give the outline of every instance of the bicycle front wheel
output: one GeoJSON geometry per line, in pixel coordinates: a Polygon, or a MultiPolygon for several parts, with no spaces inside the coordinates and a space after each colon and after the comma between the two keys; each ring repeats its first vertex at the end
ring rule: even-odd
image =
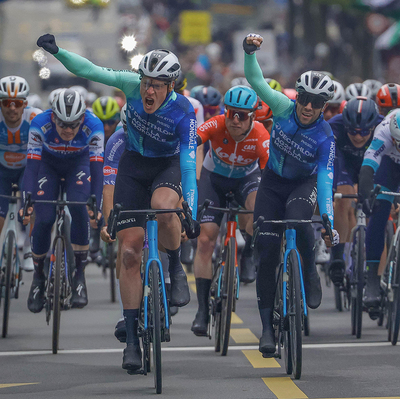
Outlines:
{"type": "Polygon", "coordinates": [[[160,289],[159,284],[160,280],[158,263],[156,261],[152,261],[149,270],[149,276],[151,287],[150,303],[151,321],[151,336],[153,353],[154,375],[154,379],[156,391],[157,394],[161,394],[162,390],[162,378],[161,355],[161,320],[160,305],[161,307],[160,298],[160,289]]]}
{"type": "Polygon", "coordinates": [[[290,345],[293,369],[293,374],[295,379],[299,379],[301,377],[302,363],[302,317],[303,313],[302,306],[302,295],[300,283],[300,266],[298,262],[297,252],[295,250],[291,250],[288,257],[288,266],[287,264],[288,276],[289,297],[288,306],[289,325],[290,345]]]}
{"type": "Polygon", "coordinates": [[[400,255],[398,250],[396,258],[395,268],[393,271],[393,279],[392,283],[393,297],[393,301],[391,305],[391,312],[388,316],[391,318],[390,323],[390,338],[392,345],[396,345],[398,340],[400,320],[400,295],[399,291],[400,287],[400,255]]]}
{"type": "Polygon", "coordinates": [[[222,291],[220,324],[220,338],[221,356],[226,356],[228,349],[230,333],[234,296],[234,285],[236,253],[236,241],[232,236],[228,242],[227,250],[222,280],[222,291]]]}
{"type": "Polygon", "coordinates": [[[2,333],[2,337],[5,338],[8,332],[8,327],[10,307],[11,293],[12,289],[13,273],[15,277],[16,259],[17,254],[16,249],[16,244],[15,235],[13,231],[8,231],[6,238],[5,245],[5,251],[3,261],[5,261],[4,280],[2,292],[0,295],[3,294],[4,296],[3,320],[2,333]]]}
{"type": "Polygon", "coordinates": [[[55,247],[55,261],[53,264],[54,289],[53,298],[53,317],[52,346],[52,350],[53,354],[57,354],[59,343],[60,318],[61,300],[61,271],[63,266],[64,260],[64,243],[61,237],[57,239],[55,247]]]}

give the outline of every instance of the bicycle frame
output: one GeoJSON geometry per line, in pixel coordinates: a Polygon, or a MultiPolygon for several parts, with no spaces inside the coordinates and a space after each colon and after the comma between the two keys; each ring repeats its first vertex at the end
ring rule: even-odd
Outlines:
{"type": "Polygon", "coordinates": [[[162,288],[163,300],[163,304],[165,312],[165,319],[166,329],[169,329],[169,318],[164,276],[161,262],[158,256],[158,224],[155,215],[149,215],[148,219],[146,223],[148,245],[149,249],[149,256],[146,264],[144,276],[144,290],[143,294],[144,306],[144,329],[147,330],[148,328],[148,310],[149,276],[149,268],[152,261],[156,261],[158,265],[162,288]]]}
{"type": "MultiPolygon", "coordinates": [[[[304,312],[304,315],[307,316],[308,312],[306,304],[306,300],[304,282],[301,263],[300,256],[296,246],[296,230],[293,228],[287,228],[285,232],[286,246],[284,255],[283,272],[283,291],[281,292],[286,292],[287,288],[287,260],[288,256],[292,249],[295,249],[298,261],[300,276],[300,284],[301,288],[304,312]]],[[[283,294],[283,306],[284,318],[287,314],[287,296],[283,294]]]]}

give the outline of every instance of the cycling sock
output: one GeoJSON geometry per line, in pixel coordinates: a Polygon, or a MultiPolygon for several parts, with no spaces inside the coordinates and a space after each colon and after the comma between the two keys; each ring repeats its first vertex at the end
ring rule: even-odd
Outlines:
{"type": "Polygon", "coordinates": [[[344,255],[345,243],[340,243],[335,246],[331,248],[333,259],[334,260],[342,260],[344,259],[344,255]]]}
{"type": "Polygon", "coordinates": [[[251,256],[253,251],[252,252],[251,246],[252,236],[249,234],[247,233],[246,232],[244,237],[245,239],[245,246],[242,252],[242,256],[244,257],[248,257],[251,256]]]}
{"type": "Polygon", "coordinates": [[[74,251],[75,261],[75,267],[76,265],[75,271],[75,275],[77,279],[78,279],[84,276],[84,271],[86,266],[88,262],[87,259],[88,252],[87,250],[85,251],[74,251]]]}
{"type": "Polygon", "coordinates": [[[198,311],[201,313],[207,313],[208,315],[208,300],[209,292],[211,284],[211,279],[197,278],[196,279],[196,290],[198,302],[198,311]]]}
{"type": "Polygon", "coordinates": [[[272,325],[272,309],[270,308],[265,308],[263,309],[259,309],[262,325],[262,330],[263,332],[271,329],[272,325]]]}
{"type": "Polygon", "coordinates": [[[139,309],[124,309],[123,312],[124,317],[125,321],[127,337],[126,338],[126,344],[133,344],[136,346],[140,345],[139,344],[139,340],[137,332],[138,325],[138,321],[139,309]]]}
{"type": "Polygon", "coordinates": [[[169,259],[169,271],[171,275],[181,274],[179,273],[183,272],[183,269],[180,260],[181,248],[179,245],[179,249],[173,250],[166,249],[167,254],[169,259]]]}
{"type": "Polygon", "coordinates": [[[38,256],[32,254],[33,261],[34,265],[35,272],[39,275],[41,275],[43,274],[45,258],[47,258],[44,256],[40,257],[36,257],[38,256]]]}

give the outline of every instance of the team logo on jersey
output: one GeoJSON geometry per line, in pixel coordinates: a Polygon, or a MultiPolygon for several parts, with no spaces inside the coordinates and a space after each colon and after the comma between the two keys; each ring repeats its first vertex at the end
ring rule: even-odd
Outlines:
{"type": "Polygon", "coordinates": [[[256,145],[245,145],[243,149],[244,150],[249,150],[251,151],[256,150],[256,145]]]}
{"type": "Polygon", "coordinates": [[[228,144],[228,139],[226,138],[223,139],[223,144],[228,144]]]}
{"type": "Polygon", "coordinates": [[[11,152],[5,152],[4,155],[4,159],[7,163],[12,164],[17,163],[25,159],[25,154],[21,153],[11,152]]]}
{"type": "Polygon", "coordinates": [[[75,184],[79,185],[83,185],[83,182],[80,180],[79,180],[75,182],[77,183],[75,184]]]}
{"type": "Polygon", "coordinates": [[[37,192],[37,195],[40,196],[44,195],[44,191],[42,190],[41,190],[37,192]]]}
{"type": "Polygon", "coordinates": [[[87,127],[89,126],[85,125],[82,127],[82,131],[87,135],[85,136],[89,136],[92,132],[93,131],[89,128],[87,127]]]}
{"type": "Polygon", "coordinates": [[[195,156],[195,151],[193,151],[189,153],[189,156],[193,159],[194,159],[196,155],[195,156]]]}
{"type": "Polygon", "coordinates": [[[60,142],[58,138],[54,138],[56,139],[54,140],[56,144],[60,144],[58,143],[60,142]]]}
{"type": "Polygon", "coordinates": [[[40,134],[33,132],[31,134],[32,140],[38,143],[41,143],[42,141],[42,136],[41,138],[40,134]]]}
{"type": "Polygon", "coordinates": [[[117,168],[113,168],[110,166],[106,166],[103,168],[103,172],[104,176],[116,175],[117,173],[117,168]]]}
{"type": "Polygon", "coordinates": [[[86,173],[82,171],[81,171],[76,174],[76,175],[79,180],[80,182],[82,178],[82,177],[86,175],[86,173]]]}
{"type": "Polygon", "coordinates": [[[44,184],[45,183],[48,181],[46,177],[42,177],[42,178],[38,180],[40,190],[41,188],[42,190],[42,187],[44,184]]]}

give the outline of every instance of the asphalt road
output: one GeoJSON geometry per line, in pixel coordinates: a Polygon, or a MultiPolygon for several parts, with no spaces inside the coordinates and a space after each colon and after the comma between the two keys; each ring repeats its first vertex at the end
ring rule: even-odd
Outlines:
{"type": "MultiPolygon", "coordinates": [[[[350,334],[350,315],[348,311],[340,313],[333,308],[333,289],[324,286],[324,298],[320,308],[311,312],[311,333],[309,337],[304,337],[303,372],[300,380],[293,380],[286,374],[283,360],[263,359],[257,349],[260,332],[260,323],[256,305],[255,284],[241,286],[240,295],[231,335],[230,348],[226,357],[222,357],[214,352],[214,341],[203,337],[195,337],[189,330],[196,310],[196,296],[192,290],[192,301],[174,317],[171,332],[171,342],[163,344],[163,396],[174,398],[274,398],[283,399],[306,398],[400,397],[400,348],[391,346],[386,340],[386,330],[369,319],[368,315],[364,314],[364,325],[362,338],[358,340],[350,334]]],[[[155,394],[152,374],[145,376],[129,376],[121,367],[123,346],[113,336],[114,327],[119,317],[119,304],[110,302],[109,285],[97,265],[89,264],[87,271],[89,304],[85,309],[64,311],[61,318],[60,351],[56,356],[51,353],[51,341],[52,327],[46,325],[44,312],[37,314],[30,313],[25,305],[32,275],[25,272],[20,298],[12,301],[8,337],[0,340],[0,398],[89,398],[108,397],[119,398],[144,397],[155,394]]]]}

